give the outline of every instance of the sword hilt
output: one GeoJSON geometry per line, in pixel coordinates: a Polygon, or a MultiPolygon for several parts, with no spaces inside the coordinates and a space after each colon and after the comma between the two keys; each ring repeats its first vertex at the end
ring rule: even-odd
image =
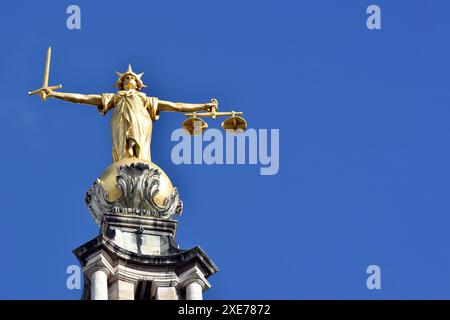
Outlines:
{"type": "Polygon", "coordinates": [[[33,91],[29,92],[28,93],[29,96],[40,93],[42,93],[41,96],[42,100],[45,101],[47,97],[46,96],[45,89],[54,90],[56,90],[62,88],[62,86],[60,83],[59,85],[53,86],[43,87],[33,91]]]}

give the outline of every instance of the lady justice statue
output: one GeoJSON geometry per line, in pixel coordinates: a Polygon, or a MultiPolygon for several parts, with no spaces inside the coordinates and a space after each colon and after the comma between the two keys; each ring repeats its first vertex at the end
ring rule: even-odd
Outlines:
{"type": "Polygon", "coordinates": [[[218,107],[217,101],[213,98],[210,103],[198,104],[180,103],[176,103],[159,99],[155,97],[149,97],[144,93],[140,91],[145,85],[142,80],[143,73],[137,74],[133,72],[130,64],[127,71],[123,73],[116,72],[118,76],[115,86],[119,89],[116,93],[92,94],[81,94],[56,92],[49,88],[44,88],[40,93],[42,99],[45,100],[50,97],[56,98],[74,103],[78,103],[96,106],[101,114],[104,115],[113,108],[113,113],[110,122],[112,138],[112,154],[113,162],[126,158],[134,157],[144,160],[151,161],[150,148],[152,132],[152,122],[158,119],[160,111],[191,112],[204,110],[207,111],[212,111],[218,107]]]}

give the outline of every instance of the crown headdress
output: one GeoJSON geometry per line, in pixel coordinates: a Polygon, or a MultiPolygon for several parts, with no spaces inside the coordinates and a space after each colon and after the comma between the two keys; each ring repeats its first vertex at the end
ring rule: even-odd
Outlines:
{"type": "Polygon", "coordinates": [[[144,87],[147,87],[143,82],[141,79],[144,73],[140,73],[138,74],[134,73],[132,69],[131,64],[128,65],[128,69],[126,72],[122,73],[116,71],[117,76],[118,74],[118,79],[115,85],[114,86],[119,88],[123,88],[123,80],[126,75],[131,75],[135,77],[138,89],[138,90],[144,87]]]}

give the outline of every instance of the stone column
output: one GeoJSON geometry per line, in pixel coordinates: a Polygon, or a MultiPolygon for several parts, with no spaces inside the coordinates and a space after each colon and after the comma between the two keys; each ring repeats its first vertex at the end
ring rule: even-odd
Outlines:
{"type": "Polygon", "coordinates": [[[108,300],[108,277],[107,272],[108,271],[103,268],[99,268],[92,273],[91,278],[91,300],[108,300]]]}
{"type": "Polygon", "coordinates": [[[186,287],[186,300],[203,300],[202,294],[203,288],[199,281],[192,281],[194,282],[190,282],[186,287]]]}
{"type": "Polygon", "coordinates": [[[93,255],[88,258],[86,264],[83,269],[85,276],[90,279],[90,300],[108,300],[108,279],[109,275],[113,274],[114,270],[110,264],[108,260],[110,260],[105,252],[99,251],[93,255]]]}

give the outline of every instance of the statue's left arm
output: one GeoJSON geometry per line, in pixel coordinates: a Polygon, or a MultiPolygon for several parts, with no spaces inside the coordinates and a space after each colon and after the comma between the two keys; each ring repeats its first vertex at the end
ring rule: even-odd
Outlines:
{"type": "Polygon", "coordinates": [[[159,111],[178,112],[187,113],[185,112],[207,111],[211,111],[214,106],[216,110],[218,105],[217,101],[213,99],[210,103],[197,104],[177,102],[174,102],[162,100],[158,100],[158,104],[157,109],[159,111]]]}

